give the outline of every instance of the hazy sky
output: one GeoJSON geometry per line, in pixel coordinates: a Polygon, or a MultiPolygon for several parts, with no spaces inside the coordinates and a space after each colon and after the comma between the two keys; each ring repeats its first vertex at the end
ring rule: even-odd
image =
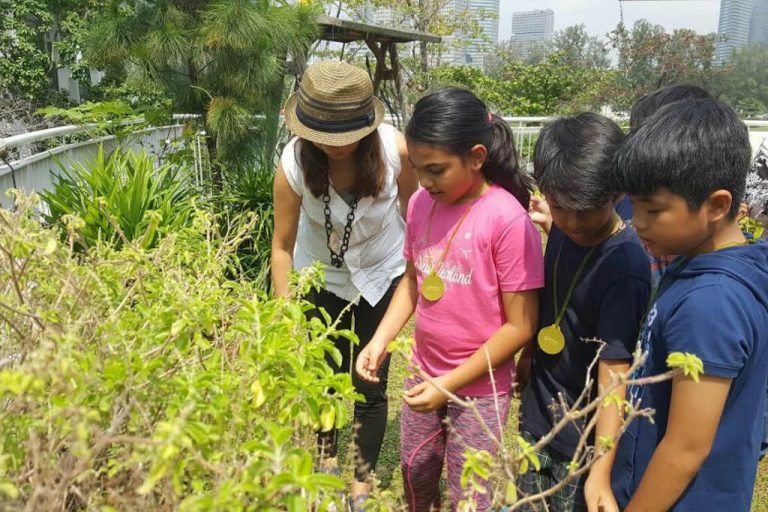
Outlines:
{"type": "MultiPolygon", "coordinates": [[[[539,9],[551,9],[555,12],[554,27],[556,31],[575,24],[584,23],[588,32],[595,35],[604,35],[613,29],[619,21],[620,12],[618,0],[500,0],[499,39],[504,41],[510,37],[512,12],[539,9]]],[[[720,0],[629,0],[623,2],[624,16],[625,23],[630,26],[638,19],[646,19],[669,30],[677,28],[689,28],[701,33],[716,32],[720,0]]]]}

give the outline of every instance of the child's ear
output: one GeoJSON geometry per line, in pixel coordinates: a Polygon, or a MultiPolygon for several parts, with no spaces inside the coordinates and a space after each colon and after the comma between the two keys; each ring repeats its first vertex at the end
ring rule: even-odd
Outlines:
{"type": "Polygon", "coordinates": [[[469,161],[474,171],[478,171],[481,169],[487,158],[487,148],[481,144],[477,144],[471,148],[468,161],[469,161]]]}
{"type": "Polygon", "coordinates": [[[706,201],[708,209],[708,220],[711,222],[718,222],[730,215],[731,208],[733,200],[732,194],[729,191],[721,189],[712,193],[706,201]]]}

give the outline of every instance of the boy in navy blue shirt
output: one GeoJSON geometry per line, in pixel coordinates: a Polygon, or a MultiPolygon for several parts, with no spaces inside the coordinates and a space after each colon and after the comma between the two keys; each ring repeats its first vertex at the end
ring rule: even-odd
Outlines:
{"type": "Polygon", "coordinates": [[[764,243],[748,245],[736,221],[750,163],[750,146],[746,127],[730,107],[713,99],[691,99],[668,104],[642,123],[628,138],[616,157],[615,176],[618,188],[629,194],[634,204],[634,226],[642,240],[657,255],[680,254],[665,273],[641,331],[639,343],[648,356],[639,376],[659,374],[667,370],[666,359],[671,352],[695,353],[705,364],[699,384],[683,374],[663,383],[627,390],[640,407],[655,409],[654,422],[641,418],[634,421],[621,439],[614,467],[614,492],[625,511],[658,510],[695,511],[708,510],[749,511],[763,426],[768,370],[768,248],[764,243]]]}
{"type": "MultiPolygon", "coordinates": [[[[584,390],[588,373],[601,387],[611,383],[611,371],[626,374],[635,348],[639,326],[648,301],[650,274],[647,256],[634,231],[626,227],[613,209],[619,196],[611,186],[611,168],[614,155],[625,137],[615,122],[597,114],[585,113],[577,116],[558,119],[543,129],[536,144],[534,158],[534,176],[549,205],[552,223],[543,226],[549,235],[545,255],[545,287],[540,295],[539,338],[526,348],[518,367],[521,384],[530,364],[530,376],[523,391],[520,420],[523,437],[532,443],[550,432],[563,413],[559,408],[559,394],[570,407],[584,390]],[[595,365],[600,345],[593,338],[605,341],[595,365]]],[[[607,511],[617,510],[609,481],[614,452],[610,452],[595,462],[588,476],[571,483],[548,499],[546,508],[539,503],[533,509],[563,511],[597,509],[598,505],[607,511]]],[[[519,480],[519,489],[528,496],[554,486],[568,474],[568,466],[575,457],[584,420],[568,424],[539,454],[541,471],[530,470],[519,480]]],[[[600,410],[594,435],[617,438],[622,419],[618,409],[611,405],[600,410]]],[[[592,386],[591,397],[597,394],[597,386],[592,386]]],[[[623,397],[623,387],[616,392],[623,397]]]]}

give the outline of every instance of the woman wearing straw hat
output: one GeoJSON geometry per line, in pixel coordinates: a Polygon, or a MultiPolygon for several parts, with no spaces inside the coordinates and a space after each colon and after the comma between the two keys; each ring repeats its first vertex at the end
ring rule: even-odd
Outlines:
{"type": "MultiPolygon", "coordinates": [[[[324,61],[313,64],[306,70],[297,92],[290,97],[285,106],[285,122],[295,136],[286,146],[276,172],[274,187],[275,226],[272,247],[272,276],[277,296],[288,296],[288,271],[306,267],[319,260],[326,266],[326,287],[307,298],[319,308],[324,308],[334,320],[342,314],[340,328],[353,328],[361,343],[353,346],[343,338],[335,341],[344,359],[339,367],[329,359],[329,364],[338,372],[350,372],[356,357],[372,336],[388,306],[398,280],[406,268],[403,256],[404,220],[408,200],[417,187],[417,178],[409,162],[404,136],[390,125],[382,124],[385,106],[373,93],[373,86],[366,72],[347,63],[336,61],[324,61]]],[[[366,383],[351,371],[355,389],[365,397],[365,403],[355,403],[357,461],[351,495],[352,510],[360,510],[370,488],[368,473],[374,469],[381,446],[387,419],[386,389],[388,362],[379,370],[380,383],[366,383]]],[[[337,432],[318,433],[322,470],[337,472],[336,451],[337,432]]],[[[309,313],[323,318],[316,311],[309,313]]]]}

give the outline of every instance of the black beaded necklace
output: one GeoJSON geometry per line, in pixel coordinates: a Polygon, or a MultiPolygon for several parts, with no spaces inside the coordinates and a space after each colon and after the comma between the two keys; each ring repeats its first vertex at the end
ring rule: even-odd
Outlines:
{"type": "Polygon", "coordinates": [[[343,265],[344,260],[344,256],[347,251],[352,227],[355,217],[355,210],[358,203],[357,197],[354,196],[347,216],[342,239],[338,254],[333,248],[331,242],[331,238],[333,231],[333,226],[331,218],[330,201],[329,188],[330,190],[330,180],[326,179],[325,189],[323,193],[322,198],[324,205],[325,226],[327,241],[327,247],[330,253],[331,263],[334,267],[339,268],[343,265]]]}

